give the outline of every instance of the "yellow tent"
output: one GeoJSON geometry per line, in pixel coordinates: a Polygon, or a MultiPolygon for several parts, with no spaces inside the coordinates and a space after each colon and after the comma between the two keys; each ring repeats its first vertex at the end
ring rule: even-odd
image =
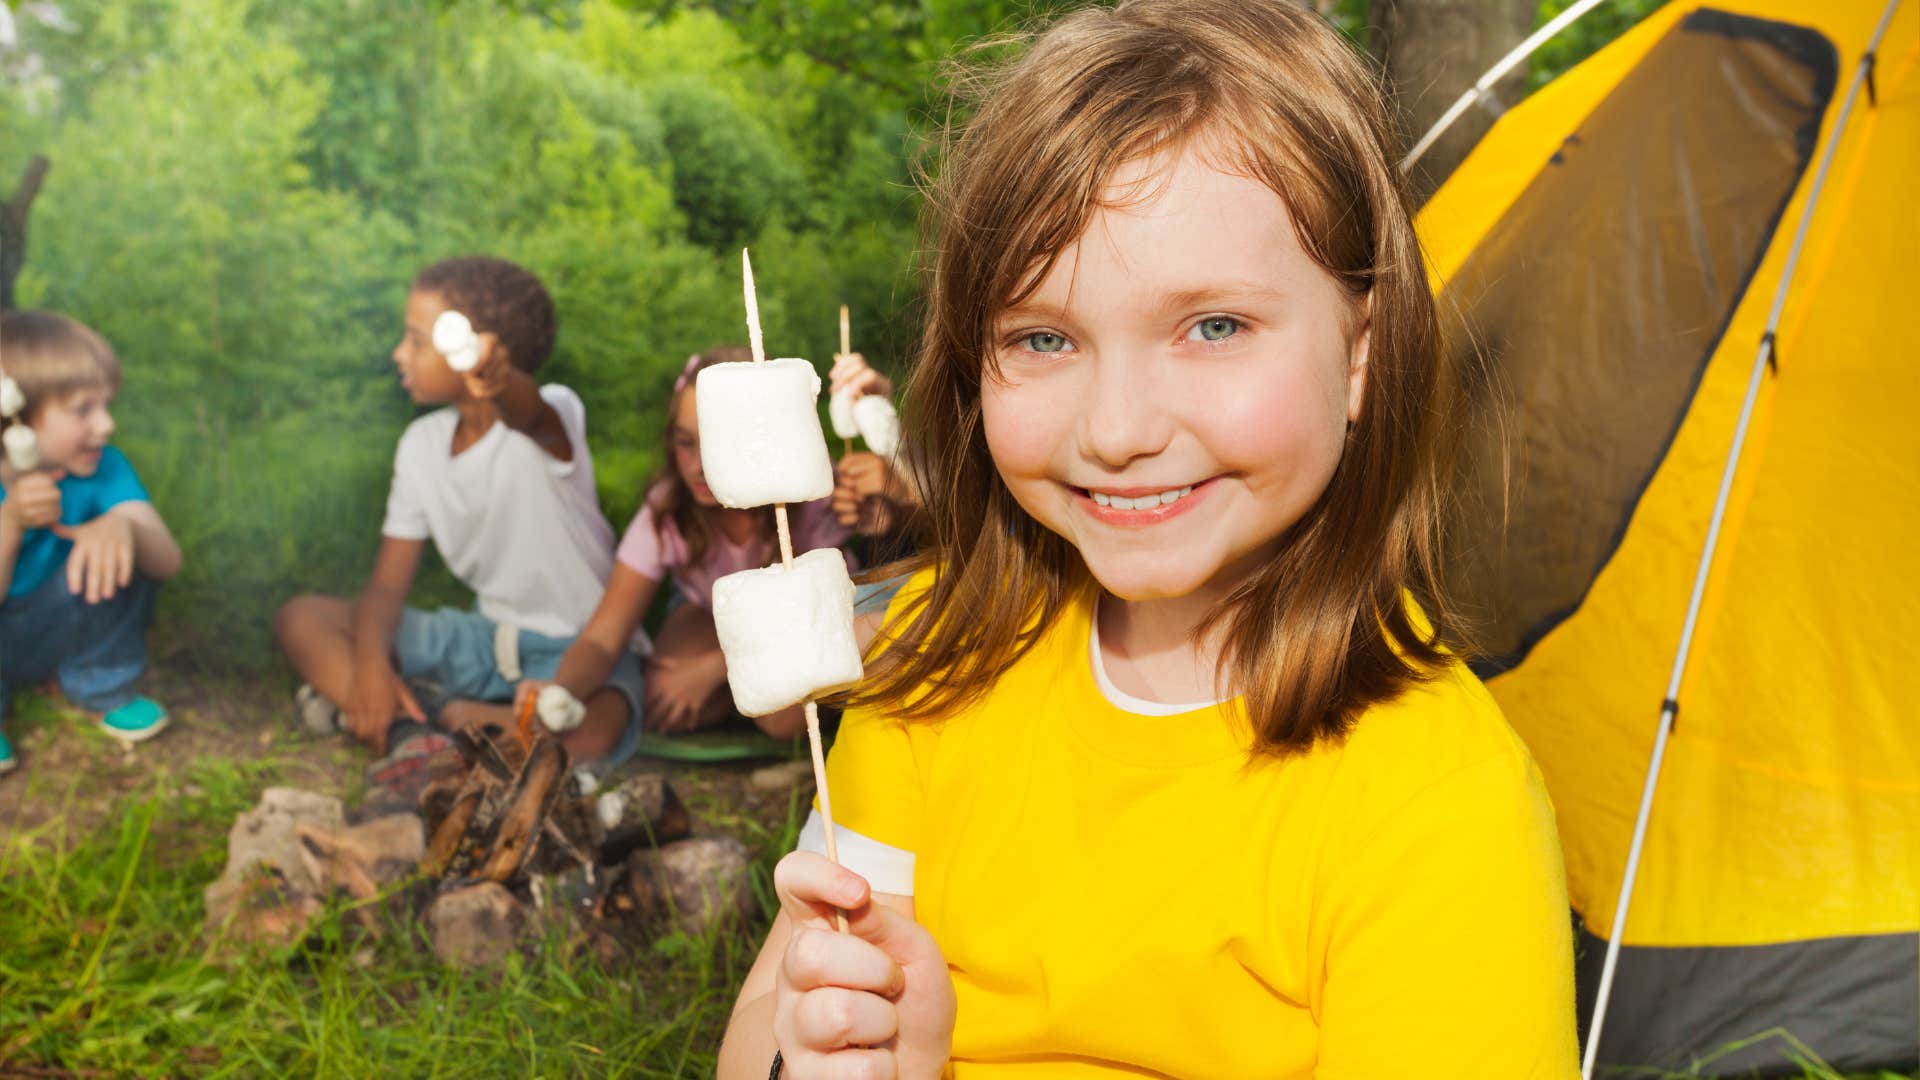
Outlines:
{"type": "MultiPolygon", "coordinates": [[[[1459,314],[1449,345],[1485,358],[1474,451],[1460,464],[1468,489],[1456,586],[1482,613],[1490,686],[1541,762],[1559,813],[1573,902],[1583,923],[1582,1016],[1592,1012],[1657,742],[1662,751],[1597,1054],[1601,1063],[1675,1067],[1779,1028],[1838,1068],[1920,1065],[1920,586],[1920,185],[1920,2],[1744,0],[1711,8],[1675,1],[1505,115],[1423,210],[1419,221],[1445,305],[1459,314]]],[[[1789,1040],[1774,1036],[1717,1057],[1706,1071],[1740,1072],[1787,1063],[1789,1040]]]]}

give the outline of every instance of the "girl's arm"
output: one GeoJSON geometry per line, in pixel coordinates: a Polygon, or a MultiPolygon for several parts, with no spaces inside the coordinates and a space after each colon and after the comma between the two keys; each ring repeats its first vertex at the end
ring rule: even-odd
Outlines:
{"type": "Polygon", "coordinates": [[[152,502],[142,501],[122,502],[109,509],[106,514],[124,517],[133,528],[134,565],[142,575],[155,581],[165,581],[179,571],[183,560],[181,549],[152,502]]]}
{"type": "Polygon", "coordinates": [[[797,1072],[818,1076],[825,1067],[877,1055],[891,1055],[894,1067],[879,1073],[914,1080],[940,1076],[950,1054],[955,1011],[954,993],[945,962],[931,935],[913,919],[913,897],[869,893],[864,879],[813,854],[798,851],[782,859],[774,874],[781,910],[741,990],[721,1048],[717,1074],[723,1080],[756,1080],[767,1075],[776,1048],[797,1072]],[[836,904],[847,913],[850,933],[839,933],[832,924],[836,904]]]}
{"type": "Polygon", "coordinates": [[[582,702],[603,686],[622,652],[627,650],[634,635],[654,599],[660,582],[616,560],[606,591],[585,628],[563,655],[552,681],[562,686],[582,702]]]}

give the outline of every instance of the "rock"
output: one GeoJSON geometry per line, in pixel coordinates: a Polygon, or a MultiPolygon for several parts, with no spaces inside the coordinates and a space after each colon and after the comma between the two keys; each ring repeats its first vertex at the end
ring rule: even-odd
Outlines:
{"type": "Polygon", "coordinates": [[[620,920],[648,932],[678,930],[694,937],[749,916],[753,904],[749,881],[750,852],[739,840],[724,836],[704,836],[682,840],[657,849],[643,848],[634,852],[610,880],[596,912],[601,918],[620,920]]]}
{"type": "Polygon", "coordinates": [[[668,844],[691,835],[691,818],[685,806],[661,773],[649,772],[630,777],[593,799],[593,836],[601,865],[619,866],[637,849],[668,844]]]}
{"type": "Polygon", "coordinates": [[[750,776],[749,783],[755,790],[771,792],[786,791],[812,777],[811,761],[804,759],[797,759],[756,769],[750,776]]]}
{"type": "Polygon", "coordinates": [[[304,823],[296,827],[302,859],[313,878],[320,883],[323,893],[338,889],[357,900],[372,900],[382,886],[393,884],[412,873],[424,854],[425,838],[423,821],[412,813],[386,816],[343,830],[330,830],[304,823]]]}
{"type": "Polygon", "coordinates": [[[503,886],[492,882],[484,882],[445,893],[435,899],[427,914],[427,927],[435,953],[444,963],[465,968],[478,968],[496,966],[528,933],[534,923],[528,908],[503,886]]]}
{"type": "Polygon", "coordinates": [[[228,863],[220,878],[205,889],[207,928],[213,934],[224,928],[242,940],[278,945],[297,939],[321,906],[319,900],[326,889],[303,853],[298,832],[301,826],[337,831],[344,826],[343,809],[339,799],[291,788],[268,788],[257,806],[239,817],[230,831],[228,863]]]}

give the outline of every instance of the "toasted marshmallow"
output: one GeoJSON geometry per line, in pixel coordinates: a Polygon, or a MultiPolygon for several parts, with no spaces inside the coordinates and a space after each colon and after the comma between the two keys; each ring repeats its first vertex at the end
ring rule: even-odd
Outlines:
{"type": "Polygon", "coordinates": [[[779,503],[802,503],[830,496],[834,485],[833,470],[818,415],[819,375],[805,359],[785,358],[759,363],[720,363],[698,372],[696,394],[703,478],[720,504],[732,508],[747,508],[779,503]]]}
{"type": "Polygon", "coordinates": [[[585,719],[585,706],[566,688],[557,684],[549,684],[541,689],[536,698],[536,712],[544,726],[550,731],[557,734],[573,730],[579,727],[585,719]]]}
{"type": "Polygon", "coordinates": [[[480,343],[469,319],[461,312],[449,309],[437,318],[432,329],[432,341],[434,346],[446,359],[449,366],[456,372],[470,372],[477,366],[480,358],[480,343]]]}
{"type": "Polygon", "coordinates": [[[860,433],[855,407],[857,396],[849,387],[832,395],[829,401],[829,416],[832,427],[836,436],[844,440],[849,440],[859,437],[860,433]]]}
{"type": "Polygon", "coordinates": [[[0,437],[0,443],[4,443],[4,448],[7,459],[14,469],[24,472],[36,469],[41,462],[36,433],[31,427],[23,423],[16,423],[7,427],[0,437]]]}
{"type": "Polygon", "coordinates": [[[900,436],[900,424],[897,410],[885,397],[870,394],[862,397],[853,403],[853,414],[860,433],[871,450],[882,457],[891,458],[898,447],[900,436]]]}
{"type": "Polygon", "coordinates": [[[794,559],[791,568],[778,565],[726,575],[713,584],[712,609],[718,639],[727,661],[727,677],[736,707],[747,716],[762,716],[860,680],[864,666],[853,629],[853,586],[842,554],[835,548],[808,550],[794,559]]]}

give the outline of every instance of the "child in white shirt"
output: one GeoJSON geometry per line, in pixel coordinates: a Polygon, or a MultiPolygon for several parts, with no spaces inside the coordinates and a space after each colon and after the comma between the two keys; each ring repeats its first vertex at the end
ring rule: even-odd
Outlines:
{"type": "MultiPolygon", "coordinates": [[[[417,404],[444,406],[413,420],[400,439],[378,556],[370,579],[356,601],[308,594],[287,601],[276,618],[276,635],[294,666],[311,686],[302,690],[302,714],[333,705],[352,734],[384,754],[396,719],[428,720],[404,679],[431,685],[452,700],[439,720],[456,728],[465,702],[510,701],[521,678],[547,678],[596,607],[612,567],[614,534],[598,507],[583,404],[567,386],[535,383],[534,374],[552,350],[556,323],[551,298],[534,274],[503,260],[477,256],[445,260],[417,276],[406,303],[404,336],[392,354],[403,386],[417,404]],[[427,612],[404,605],[426,543],[431,540],[452,572],[476,594],[476,609],[427,612]],[[457,373],[433,343],[434,323],[449,309],[466,315],[479,339],[479,361],[471,370],[457,373]]],[[[561,737],[575,761],[616,761],[632,751],[642,702],[639,659],[626,651],[580,727],[561,737]]]]}

